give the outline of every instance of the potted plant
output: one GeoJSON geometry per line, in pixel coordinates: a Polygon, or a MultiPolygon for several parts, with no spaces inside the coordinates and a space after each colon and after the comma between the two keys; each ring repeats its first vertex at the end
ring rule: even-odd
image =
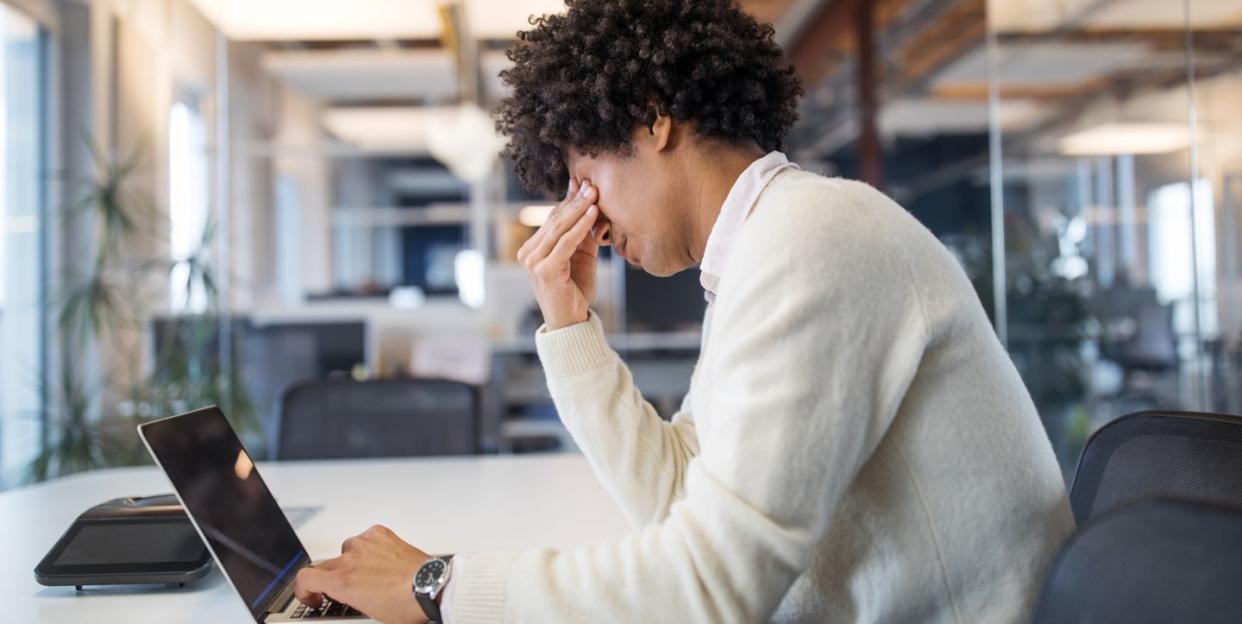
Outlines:
{"type": "Polygon", "coordinates": [[[211,350],[220,322],[218,281],[208,255],[216,232],[210,221],[202,233],[199,250],[188,258],[134,258],[132,251],[167,229],[156,204],[134,188],[133,179],[142,164],[142,147],[120,158],[110,158],[87,136],[85,140],[93,156],[96,175],[86,183],[81,201],[63,211],[64,219],[94,218],[94,256],[86,274],[67,278],[56,303],[56,325],[63,341],[80,351],[93,344],[102,349],[120,349],[121,369],[101,372],[99,381],[89,381],[80,361],[65,361],[46,410],[42,448],[28,467],[28,479],[39,480],[109,466],[145,463],[148,459],[134,430],[143,421],[210,404],[227,404],[235,426],[244,433],[255,434],[259,430],[235,362],[222,363],[211,350]],[[206,312],[182,317],[164,327],[174,334],[157,341],[153,360],[144,369],[140,342],[113,339],[121,332],[140,330],[153,313],[140,304],[153,298],[141,286],[157,277],[167,283],[176,269],[187,278],[176,287],[207,293],[206,312]],[[103,401],[110,387],[116,400],[103,401]]]}

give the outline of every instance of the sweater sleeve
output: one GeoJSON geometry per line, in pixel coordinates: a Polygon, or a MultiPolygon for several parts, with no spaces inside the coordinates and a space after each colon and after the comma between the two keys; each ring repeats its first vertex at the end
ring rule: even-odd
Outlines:
{"type": "MultiPolygon", "coordinates": [[[[721,281],[712,338],[700,361],[711,383],[710,426],[699,423],[700,454],[684,468],[685,497],[673,504],[667,518],[617,542],[563,552],[541,549],[518,553],[479,553],[457,572],[456,623],[562,621],[758,622],[768,620],[795,579],[808,567],[815,544],[824,537],[843,494],[887,430],[916,371],[926,343],[927,328],[908,268],[897,250],[862,207],[840,206],[843,217],[828,219],[804,211],[825,208],[821,201],[802,206],[769,204],[779,215],[754,214],[739,240],[721,281]]],[[[618,373],[600,345],[584,346],[581,351],[555,347],[557,358],[594,361],[598,374],[580,374],[555,391],[579,384],[579,392],[611,396],[618,373]]],[[[623,487],[637,491],[646,485],[640,482],[623,487]]],[[[625,481],[626,475],[612,474],[612,481],[625,481]]]]}
{"type": "Polygon", "coordinates": [[[692,418],[683,408],[666,423],[639,392],[626,365],[608,345],[599,319],[592,311],[588,321],[553,331],[540,330],[536,336],[536,344],[558,413],[591,465],[598,478],[635,528],[663,519],[674,501],[682,497],[686,467],[699,450],[692,418]]]}

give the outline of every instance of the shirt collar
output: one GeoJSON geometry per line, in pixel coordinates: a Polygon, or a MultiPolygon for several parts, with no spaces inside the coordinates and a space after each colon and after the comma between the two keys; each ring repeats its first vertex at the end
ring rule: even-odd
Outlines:
{"type": "Polygon", "coordinates": [[[787,168],[798,168],[795,164],[789,162],[784,154],[778,151],[773,151],[749,165],[736,180],[724,202],[720,213],[709,235],[700,267],[702,284],[708,301],[714,300],[722,271],[737,234],[764,189],[776,174],[787,168]]]}

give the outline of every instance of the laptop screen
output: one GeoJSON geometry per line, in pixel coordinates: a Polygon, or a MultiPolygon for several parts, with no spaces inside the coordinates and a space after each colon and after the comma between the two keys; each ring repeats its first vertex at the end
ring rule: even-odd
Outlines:
{"type": "Polygon", "coordinates": [[[211,407],[142,425],[140,432],[154,458],[163,469],[224,572],[258,621],[294,574],[309,560],[300,541],[221,411],[211,407]]]}

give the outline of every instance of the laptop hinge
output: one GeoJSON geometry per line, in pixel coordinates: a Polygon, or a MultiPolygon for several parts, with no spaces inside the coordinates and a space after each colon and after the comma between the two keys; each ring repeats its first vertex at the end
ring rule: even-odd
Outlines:
{"type": "Polygon", "coordinates": [[[296,575],[295,573],[284,586],[276,597],[269,605],[267,609],[267,614],[277,614],[284,611],[292,598],[296,575]]]}

